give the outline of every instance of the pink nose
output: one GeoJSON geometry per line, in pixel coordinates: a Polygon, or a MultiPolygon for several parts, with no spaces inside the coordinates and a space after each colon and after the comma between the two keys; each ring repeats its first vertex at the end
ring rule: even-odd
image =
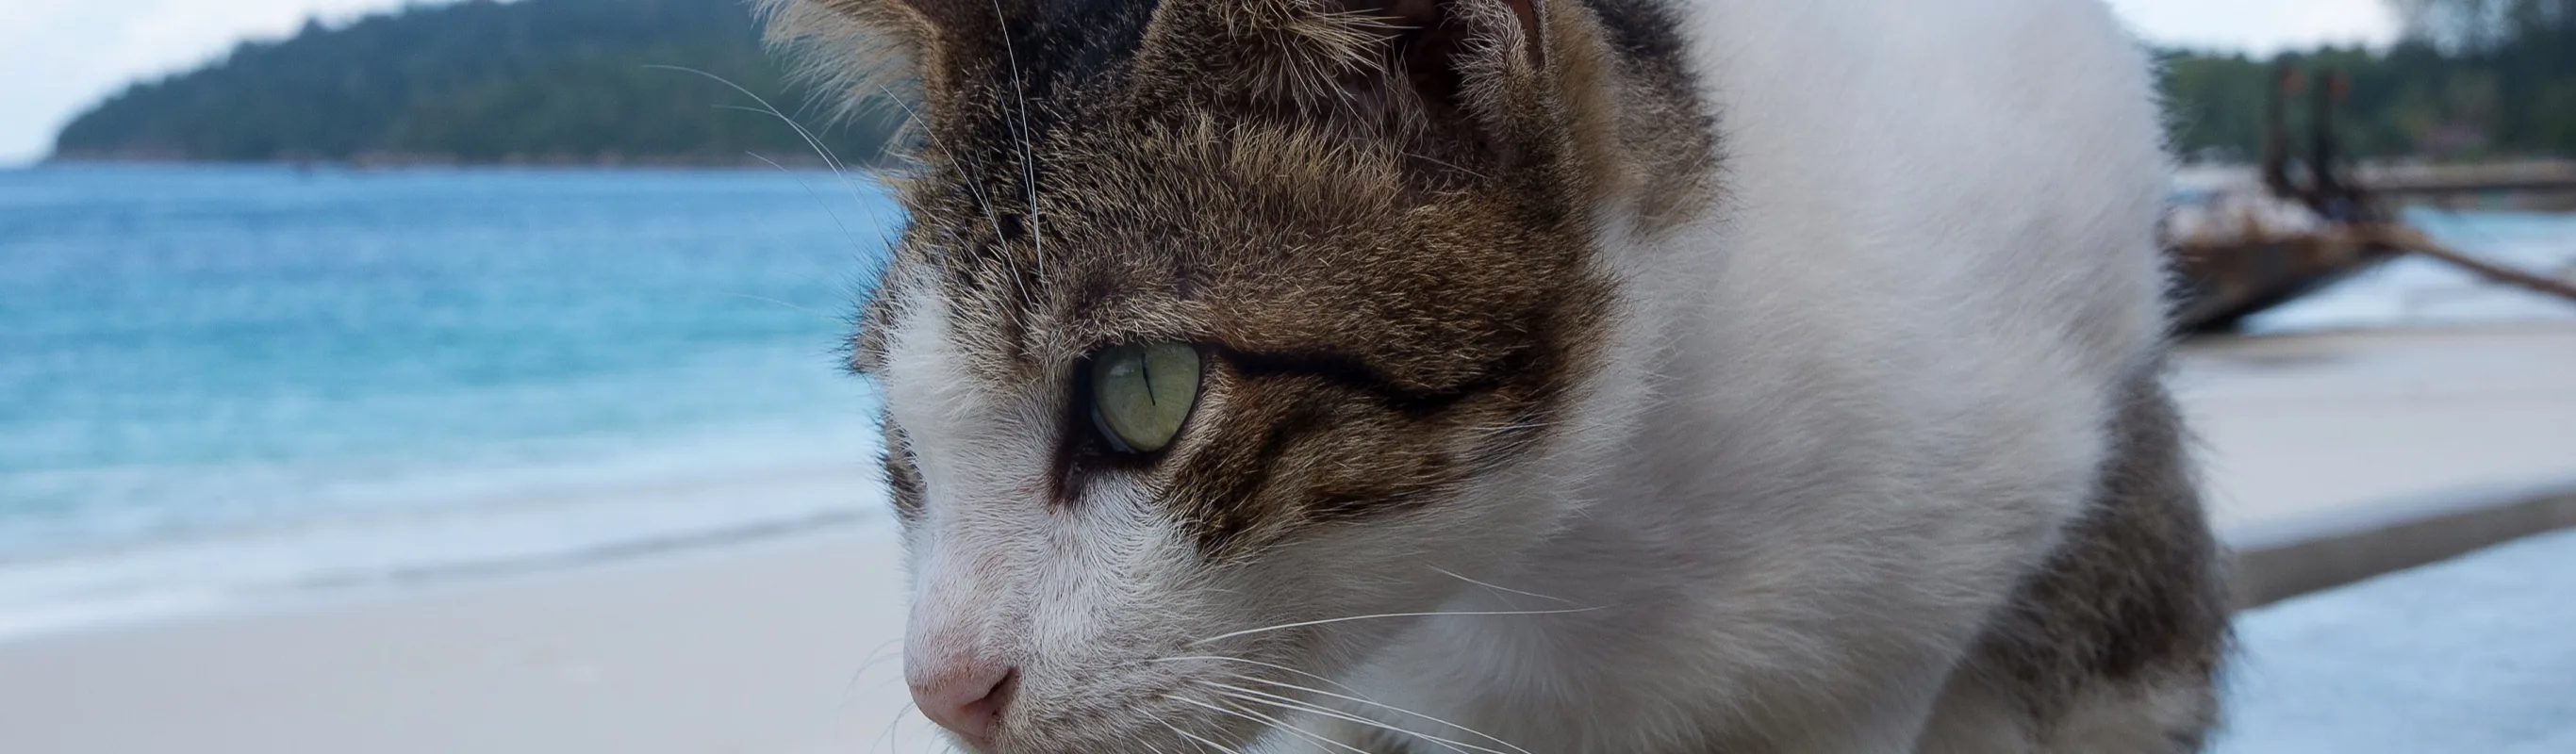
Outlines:
{"type": "Polygon", "coordinates": [[[994,724],[1006,706],[1017,676],[1017,669],[1002,665],[974,662],[963,662],[935,668],[914,668],[908,679],[911,692],[919,709],[932,721],[978,746],[988,743],[994,724]]]}

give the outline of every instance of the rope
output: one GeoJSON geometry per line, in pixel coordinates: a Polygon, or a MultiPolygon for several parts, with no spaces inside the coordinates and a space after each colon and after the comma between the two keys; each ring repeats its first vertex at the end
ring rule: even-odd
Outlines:
{"type": "Polygon", "coordinates": [[[2358,228],[2362,236],[2401,251],[2430,257],[2462,268],[2493,281],[2560,298],[2576,304],[2576,286],[2564,281],[2495,265],[2445,247],[2418,230],[2403,225],[2377,224],[2358,228]]]}

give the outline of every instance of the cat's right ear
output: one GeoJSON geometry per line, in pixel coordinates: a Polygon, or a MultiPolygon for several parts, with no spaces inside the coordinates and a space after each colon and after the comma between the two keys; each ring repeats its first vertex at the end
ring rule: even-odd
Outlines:
{"type": "Polygon", "coordinates": [[[1027,0],[752,0],[765,22],[767,42],[789,53],[799,77],[815,83],[836,98],[845,112],[862,104],[890,99],[926,101],[934,113],[945,109],[939,101],[950,88],[943,79],[956,75],[956,64],[976,59],[982,47],[999,44],[1004,8],[1023,6],[1027,0]]]}

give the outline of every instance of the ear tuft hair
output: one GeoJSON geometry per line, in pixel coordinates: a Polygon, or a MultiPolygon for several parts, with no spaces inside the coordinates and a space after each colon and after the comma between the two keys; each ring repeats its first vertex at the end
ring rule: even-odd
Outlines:
{"type": "MultiPolygon", "coordinates": [[[[903,0],[749,0],[762,22],[768,45],[791,61],[790,76],[824,91],[832,118],[845,118],[873,107],[907,107],[902,103],[921,102],[923,73],[937,40],[929,19],[903,0]]],[[[896,144],[908,143],[926,125],[907,118],[904,128],[893,136],[896,144]]]]}
{"type": "Polygon", "coordinates": [[[1341,97],[1341,83],[1359,76],[1381,74],[1388,61],[1379,49],[1391,33],[1380,16],[1334,9],[1332,0],[1167,0],[1158,7],[1144,39],[1140,98],[1150,101],[1203,101],[1243,97],[1263,107],[1306,108],[1341,97]]]}

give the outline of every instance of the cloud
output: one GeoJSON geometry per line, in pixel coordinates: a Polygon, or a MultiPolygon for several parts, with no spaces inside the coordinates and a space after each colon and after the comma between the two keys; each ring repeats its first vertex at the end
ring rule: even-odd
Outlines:
{"type": "Polygon", "coordinates": [[[2386,44],[2397,35],[2397,21],[2384,0],[2109,0],[2111,4],[2143,38],[2159,43],[2221,49],[2242,49],[2260,54],[2327,43],[2386,44]]]}
{"type": "Polygon", "coordinates": [[[403,6],[406,0],[9,0],[10,12],[0,14],[0,79],[0,166],[40,158],[50,150],[53,134],[75,114],[130,82],[191,68],[224,53],[244,39],[285,37],[313,16],[336,21],[403,6]]]}

